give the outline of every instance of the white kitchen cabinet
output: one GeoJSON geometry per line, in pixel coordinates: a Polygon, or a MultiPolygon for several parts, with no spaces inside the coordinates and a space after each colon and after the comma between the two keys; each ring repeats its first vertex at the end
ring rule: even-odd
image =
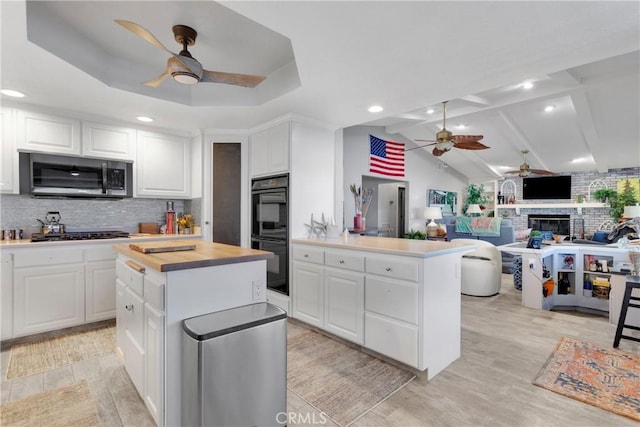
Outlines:
{"type": "Polygon", "coordinates": [[[115,290],[116,276],[115,263],[116,253],[108,246],[98,247],[84,250],[85,268],[85,290],[86,294],[85,299],[85,320],[87,323],[114,318],[116,315],[116,294],[115,290]]]}
{"type": "Polygon", "coordinates": [[[304,262],[294,261],[293,270],[292,299],[292,316],[312,325],[322,328],[324,325],[324,271],[323,266],[304,262]]]}
{"type": "Polygon", "coordinates": [[[144,299],[139,295],[130,287],[125,287],[124,296],[125,309],[123,326],[124,328],[124,347],[122,351],[124,358],[124,365],[126,370],[139,393],[143,396],[144,390],[144,358],[145,354],[144,349],[144,299]]]}
{"type": "Polygon", "coordinates": [[[79,120],[47,114],[18,110],[16,122],[16,140],[17,148],[26,151],[34,151],[70,155],[81,155],[81,126],[79,120]]]}
{"type": "Polygon", "coordinates": [[[325,268],[325,276],[324,280],[325,290],[325,320],[324,329],[336,335],[358,344],[363,344],[364,340],[364,274],[332,268],[325,268]]]}
{"type": "Polygon", "coordinates": [[[250,142],[250,165],[251,177],[285,172],[289,171],[290,124],[291,123],[287,121],[251,135],[250,142]]]}
{"type": "Polygon", "coordinates": [[[191,161],[190,139],[173,135],[137,131],[136,162],[134,166],[136,178],[136,193],[133,197],[191,198],[191,171],[190,167],[191,161]]]}
{"type": "Polygon", "coordinates": [[[82,124],[82,155],[90,157],[135,161],[136,133],[134,129],[84,121],[82,124]]]}
{"type": "Polygon", "coordinates": [[[3,108],[0,111],[0,134],[2,141],[0,155],[1,156],[0,163],[0,192],[4,193],[13,194],[19,193],[18,158],[18,154],[16,149],[15,136],[15,109],[3,108]]]}
{"type": "Polygon", "coordinates": [[[52,265],[24,268],[14,268],[14,337],[26,335],[78,325],[85,323],[85,308],[84,263],[73,263],[72,264],[52,265]]]}
{"type": "Polygon", "coordinates": [[[163,354],[164,344],[164,313],[153,306],[150,302],[146,302],[144,308],[144,329],[145,342],[144,346],[145,356],[145,372],[144,401],[152,416],[158,425],[162,425],[164,409],[164,397],[163,393],[164,381],[163,362],[164,358],[163,354]]]}
{"type": "MultiPolygon", "coordinates": [[[[627,276],[620,274],[612,274],[610,278],[611,284],[609,299],[609,322],[616,325],[618,324],[623,299],[626,288],[626,282],[627,276]]],[[[640,309],[631,307],[629,307],[625,319],[625,324],[637,327],[640,327],[640,309]]],[[[640,297],[640,289],[632,289],[632,297],[640,297]]]]}
{"type": "Polygon", "coordinates": [[[114,293],[116,276],[115,271],[115,260],[105,260],[103,261],[91,261],[86,263],[86,322],[92,322],[107,319],[115,318],[115,303],[116,293],[114,293]]]}
{"type": "Polygon", "coordinates": [[[0,340],[4,340],[13,338],[13,254],[2,252],[0,254],[1,258],[0,277],[0,340]]]}

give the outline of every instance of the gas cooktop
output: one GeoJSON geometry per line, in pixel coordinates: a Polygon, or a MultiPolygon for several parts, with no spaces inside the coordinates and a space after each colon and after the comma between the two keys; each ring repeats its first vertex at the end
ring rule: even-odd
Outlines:
{"type": "Polygon", "coordinates": [[[38,233],[33,233],[31,237],[31,242],[63,241],[74,240],[89,240],[102,239],[125,238],[129,237],[129,233],[122,231],[84,231],[82,232],[49,233],[48,234],[38,233]]]}

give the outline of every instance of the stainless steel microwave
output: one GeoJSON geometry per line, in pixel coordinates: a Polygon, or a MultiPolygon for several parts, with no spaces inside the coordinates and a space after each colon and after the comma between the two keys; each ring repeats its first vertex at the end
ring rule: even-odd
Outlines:
{"type": "Polygon", "coordinates": [[[132,163],[130,162],[96,159],[38,153],[20,153],[19,154],[20,194],[30,194],[36,197],[74,197],[97,198],[119,198],[132,197],[132,163]]]}

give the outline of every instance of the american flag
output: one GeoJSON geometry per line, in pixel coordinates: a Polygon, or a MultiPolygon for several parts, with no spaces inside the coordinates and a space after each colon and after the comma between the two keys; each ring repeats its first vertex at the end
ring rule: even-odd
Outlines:
{"type": "Polygon", "coordinates": [[[404,163],[405,159],[404,150],[405,144],[396,142],[385,141],[370,134],[370,172],[376,173],[389,176],[404,177],[404,163]]]}

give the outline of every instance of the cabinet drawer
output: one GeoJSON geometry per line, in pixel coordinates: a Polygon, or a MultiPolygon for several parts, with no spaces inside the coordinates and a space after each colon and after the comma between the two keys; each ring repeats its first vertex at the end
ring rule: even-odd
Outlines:
{"type": "Polygon", "coordinates": [[[304,246],[293,246],[293,256],[295,260],[303,261],[308,262],[319,264],[324,264],[324,250],[320,249],[312,248],[304,246]]]}
{"type": "Polygon", "coordinates": [[[116,262],[116,274],[119,279],[127,286],[131,288],[140,296],[144,295],[143,292],[143,286],[144,274],[139,272],[130,267],[123,261],[119,259],[116,262]]]}
{"type": "Polygon", "coordinates": [[[407,261],[377,257],[367,257],[366,262],[366,272],[369,273],[389,277],[416,282],[418,282],[419,274],[419,265],[417,262],[407,261]]]}
{"type": "Polygon", "coordinates": [[[397,319],[415,324],[417,324],[418,292],[417,284],[388,280],[367,275],[365,287],[365,310],[374,312],[397,319]]]}
{"type": "Polygon", "coordinates": [[[39,250],[17,251],[14,255],[14,268],[35,266],[58,265],[62,264],[79,263],[83,263],[83,251],[80,249],[73,249],[61,248],[58,250],[39,250]]]}
{"type": "Polygon", "coordinates": [[[111,247],[111,245],[102,247],[98,247],[85,250],[85,261],[93,261],[112,260],[117,258],[117,254],[111,247]]]}
{"type": "Polygon", "coordinates": [[[371,313],[365,313],[365,347],[369,348],[373,350],[414,367],[417,367],[418,353],[418,331],[416,326],[403,323],[394,320],[381,317],[371,313]]]}
{"type": "Polygon", "coordinates": [[[346,269],[354,271],[363,272],[364,270],[364,263],[365,259],[363,255],[360,255],[352,252],[350,253],[327,251],[325,254],[325,265],[333,267],[346,269]]]}
{"type": "Polygon", "coordinates": [[[165,302],[164,295],[164,290],[165,286],[164,283],[152,278],[148,276],[144,276],[144,296],[145,300],[161,311],[164,311],[165,308],[164,303],[165,302]]]}

